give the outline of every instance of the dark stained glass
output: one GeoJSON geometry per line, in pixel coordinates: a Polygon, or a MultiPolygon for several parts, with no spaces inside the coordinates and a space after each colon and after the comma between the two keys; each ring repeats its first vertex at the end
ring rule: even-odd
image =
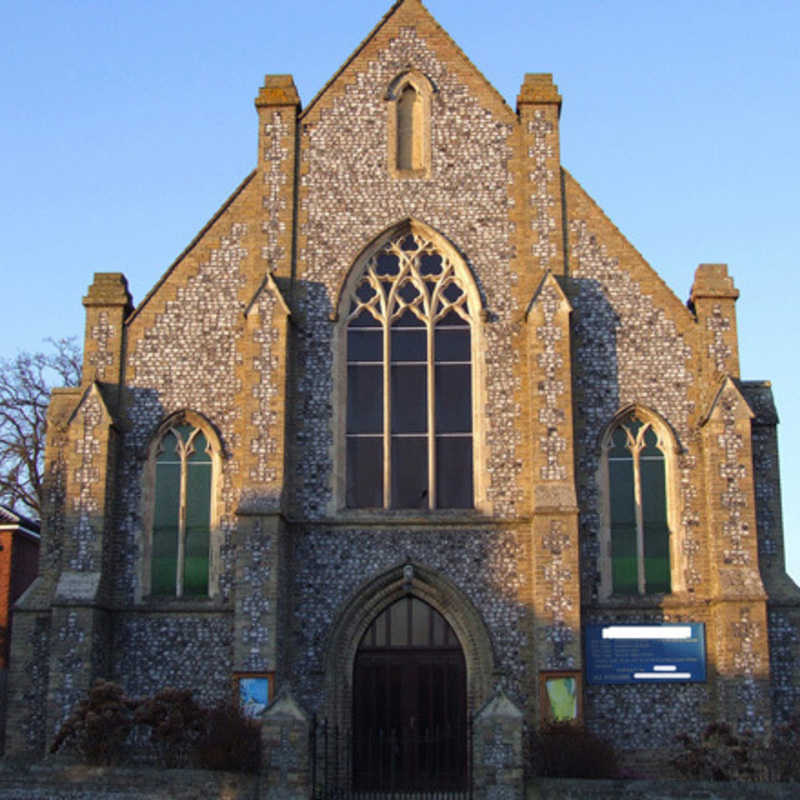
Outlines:
{"type": "Polygon", "coordinates": [[[423,647],[431,645],[431,615],[435,613],[431,607],[416,598],[410,598],[411,632],[411,645],[423,647]]]}
{"type": "Polygon", "coordinates": [[[383,442],[380,436],[360,436],[347,438],[347,472],[346,505],[351,508],[379,508],[383,506],[383,442]]]}
{"type": "Polygon", "coordinates": [[[614,525],[612,529],[612,574],[613,590],[615,594],[624,595],[638,594],[638,577],[636,531],[635,525],[614,525]]]}
{"type": "Polygon", "coordinates": [[[448,362],[471,362],[471,345],[469,328],[461,329],[443,328],[437,324],[434,335],[435,341],[435,358],[437,363],[448,362]]]}
{"type": "Polygon", "coordinates": [[[429,503],[428,492],[428,441],[426,436],[392,436],[391,465],[392,508],[428,508],[429,503]]]}
{"type": "Polygon", "coordinates": [[[451,310],[436,322],[437,329],[448,327],[462,328],[469,327],[469,324],[455,311],[451,310]]]}
{"type": "Polygon", "coordinates": [[[463,292],[459,286],[454,282],[450,282],[446,287],[443,292],[443,296],[450,302],[455,302],[462,296],[463,292]]]}
{"type": "MultiPolygon", "coordinates": [[[[612,557],[612,580],[614,594],[638,594],[637,539],[633,462],[630,452],[625,448],[628,457],[609,459],[609,475],[612,557]]],[[[617,443],[617,433],[623,433],[619,429],[613,438],[617,443]]],[[[624,449],[618,446],[617,450],[624,449]]]]}
{"type": "Polygon", "coordinates": [[[382,329],[364,328],[350,328],[348,332],[348,362],[373,362],[382,363],[383,355],[383,333],[382,329]]]}
{"type": "Polygon", "coordinates": [[[420,295],[419,291],[412,281],[405,281],[397,290],[397,295],[408,304],[412,302],[420,295]]]}
{"type": "Polygon", "coordinates": [[[663,453],[658,447],[658,437],[652,428],[648,428],[645,432],[643,439],[644,446],[641,451],[640,456],[642,458],[650,458],[663,459],[663,453]]]}
{"type": "Polygon", "coordinates": [[[176,440],[174,434],[168,433],[163,440],[161,451],[157,458],[155,476],[155,495],[151,557],[151,593],[155,595],[170,594],[174,595],[176,591],[181,469],[180,455],[176,453],[176,440]]]}
{"type": "MultiPolygon", "coordinates": [[[[650,442],[650,448],[640,454],[640,470],[644,528],[644,558],[646,589],[648,593],[670,592],[669,544],[669,530],[667,520],[665,465],[662,452],[655,447],[655,442],[650,442]],[[654,455],[645,456],[646,452],[654,455]]],[[[647,430],[646,437],[653,432],[647,430]]]]}
{"type": "Polygon", "coordinates": [[[666,526],[667,520],[666,508],[665,475],[665,467],[663,458],[649,459],[640,456],[640,463],[641,491],[643,511],[643,519],[646,523],[666,526]]]}
{"type": "Polygon", "coordinates": [[[383,428],[383,370],[382,366],[348,365],[347,421],[347,433],[380,433],[383,428]]]}
{"type": "Polygon", "coordinates": [[[609,451],[609,458],[616,459],[631,459],[632,455],[628,447],[627,441],[627,436],[623,428],[617,428],[613,433],[611,441],[612,445],[609,451]]]}
{"type": "Polygon", "coordinates": [[[381,323],[366,309],[362,309],[359,315],[349,322],[349,326],[380,328],[382,327],[381,323]]]}
{"type": "Polygon", "coordinates": [[[392,433],[423,433],[427,431],[427,368],[423,365],[392,365],[391,370],[391,429],[392,433]]]}
{"type": "Polygon", "coordinates": [[[360,301],[366,303],[375,296],[376,293],[374,289],[367,281],[363,281],[356,290],[356,295],[360,301]]]}
{"type": "Polygon", "coordinates": [[[626,525],[635,524],[636,517],[635,512],[633,458],[609,460],[610,505],[612,525],[626,525]]]}
{"type": "Polygon", "coordinates": [[[410,612],[408,598],[392,605],[389,610],[390,614],[390,647],[407,647],[410,643],[410,612]]]}
{"type": "Polygon", "coordinates": [[[473,508],[473,479],[472,436],[454,437],[436,437],[437,507],[442,508],[473,508]]]}
{"type": "Polygon", "coordinates": [[[666,525],[660,525],[644,524],[644,561],[646,592],[651,593],[666,593],[671,591],[669,555],[669,531],[666,525]]]}
{"type": "Polygon", "coordinates": [[[365,633],[359,645],[359,651],[375,648],[379,649],[438,648],[460,649],[460,644],[450,625],[432,606],[412,595],[399,599],[379,613],[365,633]]]}
{"type": "Polygon", "coordinates": [[[410,309],[406,309],[397,319],[392,322],[392,327],[410,327],[423,328],[424,324],[410,309]]]}
{"type": "MultiPolygon", "coordinates": [[[[395,508],[432,508],[434,498],[429,496],[429,472],[437,464],[433,451],[443,454],[434,477],[443,483],[441,493],[437,492],[437,507],[473,507],[472,484],[471,326],[462,316],[467,314],[464,291],[454,278],[453,269],[446,258],[412,233],[405,233],[371,260],[372,280],[378,276],[388,307],[370,306],[378,316],[387,315],[388,320],[378,321],[367,308],[348,323],[347,480],[347,505],[361,507],[378,505],[376,498],[395,508]],[[366,434],[379,439],[387,422],[392,439],[389,452],[380,451],[384,463],[372,463],[378,445],[351,441],[366,434]],[[459,303],[458,310],[449,311],[433,328],[434,341],[428,339],[436,314],[425,307],[435,290],[440,297],[439,309],[450,303],[459,303]],[[373,471],[369,477],[358,471],[351,461],[351,454],[373,471]],[[459,441],[438,443],[432,437],[459,433],[459,441]],[[392,496],[383,498],[383,474],[388,473],[392,496]],[[360,474],[368,484],[362,493],[354,484],[360,474]],[[389,396],[385,397],[386,372],[388,368],[389,396]],[[383,339],[384,332],[391,334],[388,344],[383,339]],[[436,420],[436,430],[430,430],[431,420],[436,420]],[[389,409],[388,421],[384,416],[384,406],[389,409]],[[403,269],[399,285],[393,285],[403,269]]],[[[355,292],[358,303],[375,302],[375,292],[365,277],[355,292]]]]}
{"type": "Polygon", "coordinates": [[[393,276],[399,274],[399,261],[398,256],[392,253],[384,252],[378,255],[376,259],[375,273],[380,276],[393,276]]]}
{"type": "Polygon", "coordinates": [[[206,440],[202,433],[198,433],[193,442],[194,451],[190,454],[187,461],[186,510],[186,532],[184,570],[184,595],[208,595],[208,582],[212,464],[210,455],[206,451],[206,440]]]}
{"type": "Polygon", "coordinates": [[[433,253],[425,253],[420,256],[420,274],[423,276],[438,276],[442,270],[442,259],[440,255],[433,253]]]}
{"type": "Polygon", "coordinates": [[[435,416],[437,433],[471,433],[471,372],[469,364],[464,365],[437,365],[435,369],[435,416]]]}
{"type": "Polygon", "coordinates": [[[391,330],[391,359],[393,363],[402,362],[427,362],[427,330],[420,328],[398,328],[393,326],[391,330]]]}

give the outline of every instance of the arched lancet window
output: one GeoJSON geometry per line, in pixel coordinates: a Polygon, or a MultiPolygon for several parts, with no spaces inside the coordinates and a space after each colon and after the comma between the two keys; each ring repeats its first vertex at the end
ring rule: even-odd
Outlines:
{"type": "Polygon", "coordinates": [[[152,596],[206,596],[210,594],[213,506],[213,492],[217,455],[212,441],[200,427],[188,418],[182,418],[163,430],[152,448],[149,478],[152,482],[152,502],[146,516],[150,517],[148,588],[152,596]]]}
{"type": "Polygon", "coordinates": [[[670,537],[668,507],[666,445],[651,423],[633,413],[626,416],[611,429],[606,439],[605,456],[607,464],[611,591],[615,594],[627,595],[663,593],[671,592],[670,537]]]}
{"type": "Polygon", "coordinates": [[[396,153],[398,170],[417,170],[422,168],[422,101],[417,91],[411,84],[407,84],[402,91],[397,101],[397,136],[396,153]]]}
{"type": "Polygon", "coordinates": [[[432,98],[436,88],[420,70],[412,69],[399,74],[389,85],[386,97],[390,104],[388,118],[388,164],[390,173],[397,178],[426,178],[430,176],[431,164],[431,120],[432,98]]]}
{"type": "Polygon", "coordinates": [[[465,288],[451,261],[420,233],[408,231],[387,243],[369,259],[348,300],[347,337],[346,505],[353,508],[468,508],[473,506],[472,363],[472,326],[474,310],[470,306],[465,288]]]}

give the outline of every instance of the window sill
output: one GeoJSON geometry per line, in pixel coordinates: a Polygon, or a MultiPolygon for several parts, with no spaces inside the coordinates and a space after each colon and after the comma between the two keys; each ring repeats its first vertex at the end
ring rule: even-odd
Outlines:
{"type": "Polygon", "coordinates": [[[194,597],[146,596],[135,607],[135,611],[154,612],[224,612],[233,611],[233,605],[219,597],[194,597]]]}
{"type": "Polygon", "coordinates": [[[645,595],[613,595],[609,597],[600,598],[596,601],[583,604],[583,609],[618,609],[622,610],[635,609],[663,609],[684,607],[688,605],[695,605],[706,602],[694,593],[684,592],[678,593],[668,593],[645,595]]]}
{"type": "Polygon", "coordinates": [[[489,524],[496,525],[509,520],[502,520],[475,509],[436,509],[432,510],[418,509],[343,509],[332,516],[314,520],[313,524],[334,525],[358,525],[363,524],[388,526],[405,525],[418,525],[422,526],[439,525],[480,525],[489,524]]]}

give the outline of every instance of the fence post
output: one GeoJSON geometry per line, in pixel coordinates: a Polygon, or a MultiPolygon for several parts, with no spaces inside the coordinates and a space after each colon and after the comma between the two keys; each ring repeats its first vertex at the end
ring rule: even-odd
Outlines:
{"type": "Polygon", "coordinates": [[[522,738],[523,722],[522,712],[499,688],[494,695],[476,715],[473,727],[473,756],[472,765],[475,799],[482,800],[497,797],[507,798],[511,800],[522,800],[524,793],[522,738]]]}
{"type": "Polygon", "coordinates": [[[292,697],[290,689],[285,687],[262,716],[262,740],[263,756],[262,761],[261,800],[308,800],[313,790],[311,740],[311,724],[308,716],[292,697]]]}

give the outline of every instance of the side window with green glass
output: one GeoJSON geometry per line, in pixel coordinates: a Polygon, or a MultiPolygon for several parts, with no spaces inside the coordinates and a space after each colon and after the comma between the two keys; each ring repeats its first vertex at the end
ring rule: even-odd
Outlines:
{"type": "Polygon", "coordinates": [[[607,440],[606,453],[607,462],[612,592],[616,595],[627,595],[666,593],[671,591],[668,513],[666,484],[667,478],[664,445],[651,424],[632,414],[616,425],[607,440]]]}
{"type": "Polygon", "coordinates": [[[150,579],[152,595],[191,596],[207,596],[209,587],[209,555],[212,477],[213,464],[209,443],[200,429],[187,424],[171,427],[161,439],[156,457],[150,579]]]}

